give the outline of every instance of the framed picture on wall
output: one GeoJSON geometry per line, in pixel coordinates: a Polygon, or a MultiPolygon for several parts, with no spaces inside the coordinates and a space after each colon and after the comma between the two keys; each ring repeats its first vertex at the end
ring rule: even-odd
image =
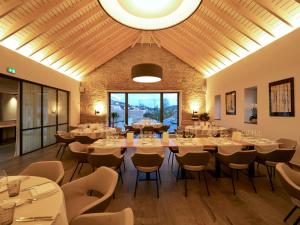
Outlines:
{"type": "Polygon", "coordinates": [[[229,115],[236,115],[236,91],[231,91],[233,92],[229,92],[225,94],[226,102],[226,114],[229,115]]]}
{"type": "Polygon", "coordinates": [[[294,100],[295,102],[294,91],[294,78],[290,78],[282,80],[281,80],[269,83],[269,104],[270,116],[290,117],[294,117],[295,115],[294,100]]]}

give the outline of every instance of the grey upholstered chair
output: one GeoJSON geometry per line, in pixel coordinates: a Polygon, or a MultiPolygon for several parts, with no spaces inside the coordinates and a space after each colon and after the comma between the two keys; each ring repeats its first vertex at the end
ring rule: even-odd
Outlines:
{"type": "MultiPolygon", "coordinates": [[[[234,182],[234,180],[235,172],[238,176],[238,171],[243,170],[248,170],[250,165],[250,164],[254,163],[257,154],[256,150],[247,150],[245,151],[238,151],[228,154],[226,154],[219,152],[216,153],[216,159],[221,163],[227,166],[231,171],[232,186],[233,190],[233,193],[235,196],[236,192],[234,182]]],[[[254,191],[256,194],[256,189],[252,178],[250,174],[248,172],[248,176],[254,191]]]]}
{"type": "Polygon", "coordinates": [[[55,134],[56,142],[59,146],[59,148],[56,154],[56,158],[57,158],[60,152],[61,150],[62,152],[60,159],[61,160],[64,154],[66,149],[69,145],[71,143],[75,141],[75,139],[67,132],[63,131],[57,132],[59,133],[55,134]]]}
{"type": "Polygon", "coordinates": [[[124,155],[116,156],[118,155],[112,154],[102,154],[92,153],[87,156],[87,160],[93,169],[94,170],[97,168],[104,166],[111,168],[119,172],[119,174],[122,184],[123,182],[122,172],[120,168],[120,167],[122,163],[124,160],[124,155]]]}
{"type": "Polygon", "coordinates": [[[75,141],[80,142],[82,144],[91,144],[98,140],[99,139],[95,139],[88,137],[90,136],[80,135],[79,136],[75,136],[75,141]]]}
{"type": "Polygon", "coordinates": [[[150,177],[150,173],[151,173],[155,172],[156,176],[155,181],[156,181],[157,193],[157,198],[159,198],[159,187],[158,180],[160,176],[159,170],[163,162],[163,158],[160,154],[156,153],[136,153],[131,157],[134,165],[137,170],[137,173],[135,186],[134,197],[136,196],[137,186],[138,188],[139,174],[140,172],[148,174],[150,177]]]}
{"type": "Polygon", "coordinates": [[[75,218],[74,219],[70,225],[134,225],[134,217],[133,212],[131,208],[127,208],[117,213],[97,213],[81,215],[75,218]]]}
{"type": "Polygon", "coordinates": [[[276,141],[279,143],[280,143],[279,146],[279,148],[294,149],[296,149],[297,145],[297,141],[290,139],[285,138],[281,138],[276,141]]]}
{"type": "Polygon", "coordinates": [[[296,150],[294,149],[284,149],[280,148],[282,149],[278,149],[268,152],[258,152],[256,157],[256,161],[257,163],[265,165],[269,179],[270,185],[273,192],[274,190],[273,178],[275,175],[275,170],[276,164],[281,162],[286,163],[290,161],[295,153],[296,150]]]}
{"type": "MultiPolygon", "coordinates": [[[[187,171],[193,172],[197,172],[199,177],[199,182],[200,180],[200,172],[202,172],[205,182],[207,193],[209,196],[210,194],[209,189],[207,184],[206,173],[206,168],[210,158],[210,154],[209,153],[205,151],[193,152],[188,152],[182,155],[180,154],[180,149],[179,147],[179,152],[177,155],[176,153],[176,158],[180,167],[183,169],[185,177],[185,195],[187,198],[187,171]]],[[[177,179],[178,181],[179,168],[178,166],[177,179]]]]}
{"type": "Polygon", "coordinates": [[[64,177],[64,168],[62,163],[60,162],[62,161],[42,161],[40,162],[36,162],[31,164],[24,169],[19,175],[31,176],[35,176],[42,177],[49,179],[55,182],[60,185],[61,185],[64,177]]]}
{"type": "MultiPolygon", "coordinates": [[[[276,166],[276,170],[278,173],[282,184],[287,193],[290,195],[292,201],[295,206],[293,208],[284,219],[285,223],[289,218],[295,211],[297,209],[300,207],[300,172],[294,170],[284,163],[278,163],[276,166]]],[[[294,225],[297,225],[300,221],[300,217],[298,217],[298,218],[294,223],[294,225]]]]}
{"type": "Polygon", "coordinates": [[[84,164],[88,163],[87,158],[89,152],[88,145],[84,144],[82,144],[76,141],[70,144],[69,143],[69,148],[72,156],[76,161],[76,165],[72,174],[70,181],[72,180],[74,176],[76,171],[77,171],[78,167],[80,167],[78,171],[78,175],[79,174],[84,164]]]}
{"type": "Polygon", "coordinates": [[[117,184],[118,178],[118,174],[114,170],[107,167],[101,167],[91,174],[66,184],[62,186],[65,198],[66,207],[68,222],[71,223],[73,219],[80,215],[88,213],[92,213],[103,212],[107,208],[115,190],[117,184]],[[88,193],[95,193],[95,195],[88,195],[88,193]]]}

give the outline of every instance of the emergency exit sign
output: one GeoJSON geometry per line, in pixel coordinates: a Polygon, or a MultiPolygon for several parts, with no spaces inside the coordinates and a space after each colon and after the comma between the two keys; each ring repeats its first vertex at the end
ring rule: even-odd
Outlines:
{"type": "Polygon", "coordinates": [[[11,67],[8,67],[7,70],[8,73],[15,74],[16,73],[16,69],[11,67]]]}

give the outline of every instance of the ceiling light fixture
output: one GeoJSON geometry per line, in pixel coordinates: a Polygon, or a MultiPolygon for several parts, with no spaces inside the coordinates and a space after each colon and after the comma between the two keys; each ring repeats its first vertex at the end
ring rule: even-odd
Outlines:
{"type": "Polygon", "coordinates": [[[137,0],[98,0],[98,1],[106,13],[118,22],[129,27],[142,30],[158,30],[168,28],[176,25],[184,21],[192,15],[198,8],[203,0],[138,0],[137,0]]]}
{"type": "Polygon", "coordinates": [[[132,77],[133,81],[141,83],[153,83],[161,81],[162,79],[163,72],[162,67],[156,64],[146,63],[142,63],[144,64],[138,64],[132,67],[132,77]]]}

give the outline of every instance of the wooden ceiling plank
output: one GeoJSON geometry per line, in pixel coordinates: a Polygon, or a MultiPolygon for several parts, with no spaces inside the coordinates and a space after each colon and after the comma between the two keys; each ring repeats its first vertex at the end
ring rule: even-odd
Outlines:
{"type": "Polygon", "coordinates": [[[0,5],[0,19],[8,14],[23,3],[23,1],[21,0],[10,0],[5,2],[0,5]]]}
{"type": "Polygon", "coordinates": [[[264,22],[251,12],[246,9],[242,6],[241,6],[233,0],[226,0],[222,2],[225,4],[226,4],[242,16],[246,18],[255,25],[262,30],[273,37],[275,37],[276,36],[272,33],[264,22]]]}
{"type": "Polygon", "coordinates": [[[255,43],[261,46],[261,43],[258,42],[255,38],[256,38],[254,34],[230,16],[226,13],[224,12],[215,5],[213,4],[209,1],[202,2],[204,3],[202,4],[206,7],[216,15],[223,20],[232,27],[239,32],[255,43]]]}
{"type": "Polygon", "coordinates": [[[34,48],[34,49],[30,56],[34,55],[36,53],[59,39],[59,37],[65,34],[66,33],[70,32],[70,30],[76,27],[87,20],[94,16],[98,13],[100,13],[99,9],[96,8],[80,16],[68,24],[58,31],[50,35],[44,43],[42,42],[37,43],[33,46],[34,48]]]}
{"type": "Polygon", "coordinates": [[[240,48],[241,48],[246,51],[249,52],[249,51],[250,50],[243,46],[245,44],[240,42],[240,38],[236,36],[231,32],[226,29],[221,25],[217,22],[215,21],[207,15],[203,16],[202,14],[194,14],[192,17],[195,21],[199,23],[200,22],[203,20],[211,27],[221,34],[234,43],[240,48]]]}
{"type": "MultiPolygon", "coordinates": [[[[13,24],[7,29],[3,31],[5,32],[1,35],[0,40],[1,41],[11,36],[22,29],[35,20],[45,14],[45,12],[49,11],[61,4],[63,2],[60,0],[53,0],[49,2],[36,9],[34,9],[36,10],[18,21],[14,24],[13,24]]],[[[1,20],[0,22],[1,24],[1,20]]]]}
{"type": "Polygon", "coordinates": [[[76,4],[68,8],[64,11],[52,18],[48,21],[45,23],[40,25],[35,33],[29,33],[31,34],[27,37],[23,38],[20,42],[20,44],[17,50],[21,48],[35,39],[39,37],[50,30],[52,28],[56,26],[65,19],[76,13],[76,12],[81,10],[85,7],[91,3],[91,0],[83,0],[76,3],[76,4]]]}
{"type": "Polygon", "coordinates": [[[271,1],[269,0],[256,0],[254,1],[266,10],[271,14],[280,20],[288,26],[292,28],[293,26],[288,19],[288,15],[284,11],[277,7],[273,5],[271,1]]]}

